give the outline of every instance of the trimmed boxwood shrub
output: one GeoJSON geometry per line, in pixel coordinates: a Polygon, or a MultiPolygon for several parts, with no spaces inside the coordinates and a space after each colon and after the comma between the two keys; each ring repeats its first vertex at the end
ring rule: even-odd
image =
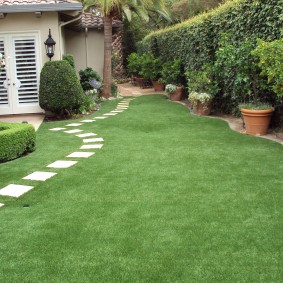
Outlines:
{"type": "Polygon", "coordinates": [[[5,162],[19,157],[26,153],[31,152],[35,150],[36,136],[34,126],[27,124],[5,123],[3,121],[0,125],[0,162],[5,162]]]}
{"type": "Polygon", "coordinates": [[[66,53],[66,54],[63,55],[62,59],[66,61],[75,69],[75,63],[74,56],[71,54],[66,53]]]}
{"type": "Polygon", "coordinates": [[[46,63],[42,69],[40,76],[39,102],[41,107],[45,110],[49,110],[53,112],[58,114],[62,114],[66,111],[72,113],[76,110],[80,108],[84,101],[84,93],[77,76],[75,71],[67,61],[63,60],[61,61],[50,61],[46,63]]]}

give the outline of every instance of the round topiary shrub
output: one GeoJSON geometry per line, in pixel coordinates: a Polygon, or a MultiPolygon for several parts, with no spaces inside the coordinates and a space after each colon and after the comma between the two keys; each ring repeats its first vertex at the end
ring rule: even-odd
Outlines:
{"type": "Polygon", "coordinates": [[[61,115],[65,112],[71,113],[80,108],[84,101],[84,93],[79,81],[74,70],[69,63],[64,60],[60,61],[50,61],[46,63],[42,69],[40,76],[39,100],[40,106],[43,110],[48,110],[61,115]]]}

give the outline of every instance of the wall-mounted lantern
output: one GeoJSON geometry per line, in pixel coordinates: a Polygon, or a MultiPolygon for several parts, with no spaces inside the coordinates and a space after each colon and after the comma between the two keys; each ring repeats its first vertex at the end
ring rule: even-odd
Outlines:
{"type": "Polygon", "coordinates": [[[51,62],[51,59],[54,55],[55,46],[56,42],[53,39],[51,35],[51,29],[49,29],[49,34],[47,40],[44,42],[46,50],[46,54],[50,59],[51,62]]]}

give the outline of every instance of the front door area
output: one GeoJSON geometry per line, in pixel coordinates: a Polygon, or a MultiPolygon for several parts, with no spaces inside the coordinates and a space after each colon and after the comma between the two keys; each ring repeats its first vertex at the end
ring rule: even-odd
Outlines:
{"type": "Polygon", "coordinates": [[[39,72],[40,68],[39,63],[38,33],[30,33],[28,34],[0,34],[0,52],[4,55],[6,66],[6,68],[0,70],[0,115],[30,113],[38,113],[43,111],[39,106],[38,88],[39,86],[39,72]]]}

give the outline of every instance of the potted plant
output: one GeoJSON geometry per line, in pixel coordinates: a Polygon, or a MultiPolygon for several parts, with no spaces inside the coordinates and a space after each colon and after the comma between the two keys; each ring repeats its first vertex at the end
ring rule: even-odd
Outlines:
{"type": "Polygon", "coordinates": [[[189,92],[188,100],[191,106],[193,113],[197,114],[198,115],[209,115],[211,111],[211,107],[214,95],[210,92],[212,90],[212,86],[210,78],[208,76],[208,72],[206,71],[193,71],[191,72],[186,72],[185,74],[187,78],[188,82],[188,86],[189,92]]]}
{"type": "Polygon", "coordinates": [[[144,78],[148,79],[151,81],[155,91],[163,91],[164,89],[164,83],[160,81],[161,75],[162,63],[160,59],[161,58],[155,58],[152,53],[149,52],[142,55],[141,66],[141,72],[140,72],[144,78]]]}
{"type": "Polygon", "coordinates": [[[165,91],[168,96],[168,98],[174,101],[176,101],[180,100],[178,95],[176,91],[177,91],[177,86],[173,84],[167,84],[165,87],[165,91]]]}
{"type": "MultiPolygon", "coordinates": [[[[264,62],[269,60],[273,61],[274,51],[269,50],[268,53],[265,49],[265,44],[259,40],[257,48],[251,51],[250,52],[247,62],[249,73],[247,75],[246,84],[247,88],[251,86],[252,90],[249,96],[252,97],[252,101],[247,103],[241,103],[239,106],[245,125],[246,133],[252,135],[263,135],[267,134],[269,126],[274,109],[270,104],[260,101],[259,96],[259,92],[261,84],[261,81],[259,76],[260,70],[257,69],[259,65],[262,69],[262,74],[270,76],[270,81],[273,77],[276,72],[276,67],[274,66],[272,67],[264,62]],[[267,52],[269,55],[267,57],[267,52]],[[270,67],[273,69],[272,71],[270,67]]],[[[274,80],[275,84],[273,89],[280,91],[280,86],[278,89],[279,82],[276,80],[274,80]]],[[[247,40],[246,45],[251,44],[247,40]]],[[[280,55],[277,53],[278,57],[282,56],[282,52],[280,55]]],[[[282,73],[282,66],[281,71],[282,73]]]]}

